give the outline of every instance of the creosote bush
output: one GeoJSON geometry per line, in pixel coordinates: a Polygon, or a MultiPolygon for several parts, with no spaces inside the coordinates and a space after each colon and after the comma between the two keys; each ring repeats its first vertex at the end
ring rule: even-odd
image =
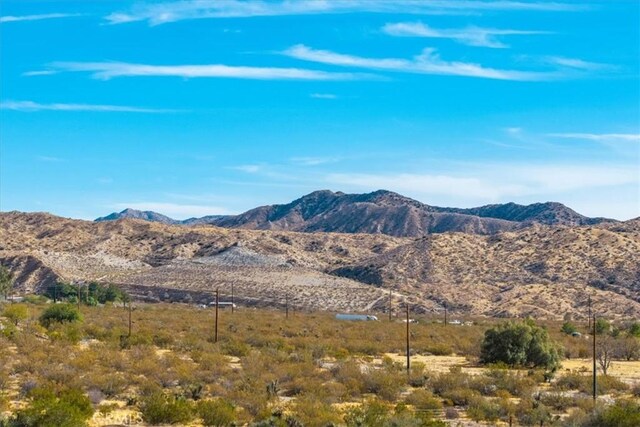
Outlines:
{"type": "Polygon", "coordinates": [[[70,304],[53,304],[42,313],[39,319],[41,325],[47,328],[56,323],[69,323],[81,320],[81,316],[76,307],[70,304]]]}

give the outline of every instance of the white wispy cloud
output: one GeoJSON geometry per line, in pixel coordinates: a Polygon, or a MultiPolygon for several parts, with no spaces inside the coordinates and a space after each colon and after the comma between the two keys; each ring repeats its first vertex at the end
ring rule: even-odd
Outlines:
{"type": "Polygon", "coordinates": [[[499,36],[514,35],[548,34],[548,32],[542,31],[531,31],[507,29],[497,29],[473,27],[474,26],[458,29],[436,29],[420,22],[402,22],[400,23],[387,23],[381,30],[386,33],[393,36],[408,37],[441,38],[453,40],[459,43],[472,46],[495,48],[505,48],[509,46],[501,41],[499,36]]]}
{"type": "Polygon", "coordinates": [[[311,98],[322,99],[336,99],[338,98],[337,95],[329,93],[313,93],[309,95],[311,98]]]}
{"type": "Polygon", "coordinates": [[[77,111],[100,112],[123,112],[146,113],[160,113],[177,112],[178,110],[153,109],[128,106],[105,105],[87,104],[73,104],[59,103],[43,104],[30,101],[9,101],[0,102],[0,109],[28,112],[47,111],[77,111]]]}
{"type": "Polygon", "coordinates": [[[314,49],[300,44],[292,47],[282,52],[286,56],[313,62],[340,66],[392,71],[397,72],[425,74],[451,75],[502,80],[532,81],[547,80],[562,77],[562,73],[551,71],[530,71],[504,70],[485,67],[479,64],[442,60],[434,48],[424,49],[421,54],[411,59],[387,58],[370,58],[338,53],[330,51],[314,49]]]}
{"type": "Polygon", "coordinates": [[[231,167],[230,168],[230,169],[237,170],[242,172],[254,174],[259,172],[263,170],[263,165],[251,164],[247,164],[249,165],[242,165],[231,167]]]}
{"type": "Polygon", "coordinates": [[[572,3],[537,1],[525,1],[503,0],[494,1],[462,0],[343,0],[336,1],[316,0],[283,0],[275,1],[253,0],[187,0],[161,3],[136,5],[129,10],[110,14],[105,19],[112,24],[119,24],[146,20],[151,25],[156,25],[183,20],[211,18],[244,18],[262,16],[328,14],[362,12],[375,13],[396,13],[421,15],[464,14],[498,10],[543,11],[567,11],[584,9],[585,6],[572,3]]]}
{"type": "Polygon", "coordinates": [[[616,66],[609,64],[591,62],[575,58],[571,58],[555,56],[545,56],[541,58],[541,62],[566,68],[584,71],[593,71],[612,70],[617,68],[616,66]]]}
{"type": "Polygon", "coordinates": [[[465,175],[449,174],[412,174],[408,173],[386,174],[331,174],[326,176],[326,182],[368,191],[383,188],[412,195],[418,195],[422,197],[439,196],[456,199],[460,202],[472,200],[484,203],[491,203],[508,200],[515,197],[566,194],[574,191],[630,185],[640,186],[640,178],[635,167],[627,166],[575,165],[560,164],[556,165],[515,165],[496,164],[476,167],[465,175]]]}
{"type": "Polygon", "coordinates": [[[640,142],[640,134],[631,134],[609,133],[602,134],[588,133],[549,133],[547,136],[559,138],[572,139],[578,139],[594,141],[601,142],[640,142]]]}
{"type": "Polygon", "coordinates": [[[108,79],[125,76],[145,76],[195,78],[229,78],[263,80],[353,80],[375,78],[372,74],[354,73],[340,73],[317,70],[294,68],[231,66],[219,64],[199,65],[155,65],[114,62],[55,62],[48,65],[53,71],[62,72],[86,72],[99,79],[108,79]]]}
{"type": "Polygon", "coordinates": [[[336,162],[340,160],[338,157],[294,157],[290,159],[291,163],[302,166],[315,166],[323,164],[332,163],[336,162]]]}
{"type": "Polygon", "coordinates": [[[113,208],[119,210],[129,208],[139,210],[145,210],[157,212],[175,219],[185,219],[191,217],[199,217],[209,215],[221,215],[232,214],[226,208],[218,206],[192,205],[150,201],[150,202],[117,203],[110,206],[113,208]]]}
{"type": "Polygon", "coordinates": [[[8,15],[0,17],[0,23],[18,22],[25,21],[32,21],[52,19],[56,19],[74,17],[83,16],[82,14],[60,13],[51,13],[47,14],[39,14],[18,16],[14,16],[8,15]]]}

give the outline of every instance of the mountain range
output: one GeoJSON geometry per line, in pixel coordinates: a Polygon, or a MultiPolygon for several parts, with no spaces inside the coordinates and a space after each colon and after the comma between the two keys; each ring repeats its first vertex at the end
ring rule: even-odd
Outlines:
{"type": "Polygon", "coordinates": [[[534,224],[575,226],[590,225],[613,221],[605,218],[590,218],[579,214],[561,203],[552,202],[523,205],[512,203],[490,205],[468,209],[431,206],[393,192],[381,190],[365,194],[348,194],[321,189],[286,204],[261,206],[238,215],[228,216],[209,216],[178,221],[154,212],[128,209],[96,219],[96,221],[116,220],[126,218],[138,219],[176,225],[210,224],[221,227],[263,230],[281,230],[305,232],[328,232],[382,234],[401,237],[418,237],[434,233],[455,232],[488,235],[525,228],[534,224]]]}
{"type": "Polygon", "coordinates": [[[244,305],[281,306],[287,298],[292,306],[303,309],[357,312],[385,311],[390,303],[396,313],[406,300],[415,311],[438,312],[446,304],[454,314],[507,317],[530,316],[540,318],[585,317],[587,295],[600,315],[625,319],[640,317],[640,218],[623,222],[586,218],[559,204],[516,205],[510,204],[467,210],[477,214],[506,216],[519,221],[480,216],[429,206],[387,191],[356,195],[319,191],[285,205],[260,207],[241,215],[213,219],[225,227],[206,224],[162,223],[147,213],[140,218],[94,221],[66,219],[45,213],[0,212],[0,263],[10,268],[16,280],[17,293],[41,292],[58,281],[95,281],[118,284],[138,299],[152,301],[210,302],[217,288],[226,299],[234,287],[236,301],[244,305]],[[430,222],[445,218],[461,232],[440,232],[430,222]],[[488,224],[506,225],[506,231],[490,230],[488,224]],[[424,235],[392,236],[411,233],[424,235]]]}

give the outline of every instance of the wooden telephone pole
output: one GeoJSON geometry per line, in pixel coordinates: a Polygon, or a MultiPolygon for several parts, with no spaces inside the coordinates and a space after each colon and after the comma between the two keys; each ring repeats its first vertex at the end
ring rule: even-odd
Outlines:
{"type": "Polygon", "coordinates": [[[409,311],[409,304],[407,301],[406,306],[406,357],[407,375],[410,375],[410,326],[409,311]]]}
{"type": "Polygon", "coordinates": [[[448,307],[447,308],[447,303],[445,300],[444,305],[444,325],[447,326],[448,322],[447,313],[448,315],[447,311],[448,307]]]}
{"type": "Polygon", "coordinates": [[[232,281],[231,288],[231,312],[233,315],[234,311],[234,284],[232,281]]]}
{"type": "Polygon", "coordinates": [[[289,296],[288,291],[285,296],[285,318],[288,319],[289,315],[289,296]]]}
{"type": "Polygon", "coordinates": [[[591,300],[591,296],[589,294],[588,299],[588,330],[591,330],[591,321],[592,317],[591,308],[592,304],[591,300]]]}
{"type": "Polygon", "coordinates": [[[81,296],[81,292],[80,283],[78,282],[76,283],[77,293],[77,307],[78,311],[80,310],[81,296]]]}
{"type": "Polygon", "coordinates": [[[593,361],[593,397],[594,403],[597,399],[597,382],[596,359],[596,317],[594,313],[593,318],[593,326],[592,330],[593,338],[593,355],[592,353],[593,358],[592,363],[593,361]]]}
{"type": "Polygon", "coordinates": [[[133,300],[129,299],[128,304],[128,337],[131,337],[132,333],[132,301],[133,300]]]}
{"type": "Polygon", "coordinates": [[[218,330],[219,300],[219,289],[216,289],[215,296],[215,326],[214,339],[214,343],[218,343],[218,330]]]}

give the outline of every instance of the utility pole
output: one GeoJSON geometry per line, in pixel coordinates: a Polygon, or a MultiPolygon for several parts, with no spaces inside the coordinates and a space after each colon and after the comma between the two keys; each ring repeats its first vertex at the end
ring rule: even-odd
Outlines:
{"type": "Polygon", "coordinates": [[[288,319],[289,315],[289,296],[288,291],[285,296],[285,318],[288,319]]]}
{"type": "Polygon", "coordinates": [[[132,333],[132,301],[133,300],[129,299],[128,304],[128,337],[131,337],[132,333]]]}
{"type": "Polygon", "coordinates": [[[233,315],[234,311],[234,284],[232,281],[231,288],[231,312],[233,315]]]}
{"type": "Polygon", "coordinates": [[[447,314],[447,303],[445,300],[444,305],[444,324],[446,327],[448,323],[447,314]]]}
{"type": "Polygon", "coordinates": [[[591,297],[589,294],[588,299],[588,330],[591,330],[591,320],[592,316],[591,311],[591,297]]]}
{"type": "Polygon", "coordinates": [[[593,337],[593,397],[594,403],[597,399],[597,382],[596,359],[596,317],[594,313],[593,318],[593,327],[592,331],[593,337]]]}
{"type": "Polygon", "coordinates": [[[80,284],[79,282],[76,283],[77,293],[77,306],[78,312],[80,309],[81,295],[80,284]]]}
{"type": "Polygon", "coordinates": [[[410,375],[410,342],[409,311],[409,304],[407,301],[406,306],[406,359],[407,371],[407,375],[410,375]]]}
{"type": "Polygon", "coordinates": [[[214,343],[218,343],[218,321],[219,301],[219,290],[217,287],[215,295],[215,328],[214,339],[214,343]]]}

